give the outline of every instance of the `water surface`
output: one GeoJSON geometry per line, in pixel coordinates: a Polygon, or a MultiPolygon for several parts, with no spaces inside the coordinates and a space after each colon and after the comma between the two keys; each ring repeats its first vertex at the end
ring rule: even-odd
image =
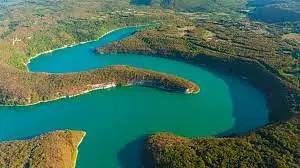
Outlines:
{"type": "Polygon", "coordinates": [[[155,132],[172,132],[185,137],[212,136],[234,133],[241,133],[266,124],[268,113],[264,97],[260,92],[245,81],[235,77],[220,73],[213,73],[201,68],[184,63],[160,58],[139,55],[125,54],[105,54],[101,55],[94,52],[95,48],[126,37],[134,33],[137,29],[132,27],[123,29],[113,32],[97,41],[59,50],[52,53],[43,55],[31,61],[29,69],[35,72],[45,72],[58,73],[83,71],[115,64],[123,64],[165,72],[180,76],[189,79],[198,84],[201,88],[200,94],[188,95],[166,92],[150,88],[138,87],[119,87],[108,90],[98,90],[81,96],[25,107],[0,107],[0,141],[4,141],[30,137],[54,130],[63,129],[86,130],[87,135],[80,147],[77,165],[78,168],[106,167],[118,167],[133,168],[138,167],[141,147],[145,136],[155,132]]]}

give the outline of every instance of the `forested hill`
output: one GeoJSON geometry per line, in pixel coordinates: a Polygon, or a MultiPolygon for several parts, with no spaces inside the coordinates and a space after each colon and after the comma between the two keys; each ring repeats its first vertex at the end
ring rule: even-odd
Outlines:
{"type": "Polygon", "coordinates": [[[236,10],[240,8],[246,4],[248,0],[131,0],[129,1],[133,4],[140,5],[145,5],[160,6],[166,8],[170,8],[175,9],[179,11],[218,11],[223,12],[232,10],[236,10]]]}

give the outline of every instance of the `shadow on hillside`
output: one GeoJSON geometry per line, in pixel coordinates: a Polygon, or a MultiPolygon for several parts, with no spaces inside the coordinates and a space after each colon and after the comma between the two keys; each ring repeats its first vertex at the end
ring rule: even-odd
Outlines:
{"type": "Polygon", "coordinates": [[[147,137],[146,135],[145,135],[127,144],[118,154],[118,156],[119,166],[123,168],[140,168],[142,163],[142,156],[143,148],[145,144],[147,137]]]}

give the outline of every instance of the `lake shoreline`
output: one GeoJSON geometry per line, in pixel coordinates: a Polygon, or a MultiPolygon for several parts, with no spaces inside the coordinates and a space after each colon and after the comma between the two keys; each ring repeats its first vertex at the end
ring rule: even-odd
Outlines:
{"type": "Polygon", "coordinates": [[[27,97],[27,101],[19,104],[0,104],[0,107],[20,107],[37,105],[37,104],[50,102],[62,99],[70,98],[83,95],[96,90],[108,89],[119,86],[139,86],[148,87],[170,92],[185,94],[196,94],[200,92],[200,87],[194,83],[190,81],[176,76],[158,72],[121,65],[117,66],[113,66],[101,68],[93,71],[82,73],[88,75],[89,73],[96,74],[100,74],[98,73],[106,70],[111,71],[111,75],[117,74],[121,75],[121,76],[105,81],[107,79],[103,79],[99,81],[100,83],[89,84],[89,83],[78,86],[77,90],[72,92],[63,92],[50,95],[53,98],[49,98],[46,100],[40,100],[32,103],[32,99],[27,97]],[[122,76],[122,74],[127,72],[131,72],[132,74],[128,76],[131,80],[127,80],[126,76],[122,76]],[[85,90],[81,91],[80,87],[81,88],[86,88],[85,90]],[[126,81],[119,81],[124,80],[126,81]]]}
{"type": "Polygon", "coordinates": [[[123,27],[119,27],[106,32],[102,35],[100,35],[97,39],[93,40],[90,40],[77,43],[69,44],[67,44],[61,47],[54,49],[42,52],[36,55],[29,58],[27,62],[24,63],[24,64],[26,67],[28,72],[30,72],[29,67],[28,69],[28,64],[30,64],[32,59],[36,59],[36,58],[45,54],[47,54],[60,50],[67,48],[69,48],[84,44],[97,41],[104,37],[105,36],[115,31],[120,30],[127,28],[142,27],[150,26],[152,24],[148,24],[144,25],[129,26],[123,27]]]}
{"type": "Polygon", "coordinates": [[[108,84],[107,87],[103,88],[99,88],[91,89],[83,91],[80,93],[75,94],[73,95],[63,96],[48,100],[43,101],[39,101],[35,103],[28,104],[22,105],[4,105],[0,104],[0,107],[24,107],[37,105],[41,103],[46,103],[56,101],[58,100],[70,98],[80,96],[84,94],[88,94],[87,93],[99,90],[109,89],[117,86],[111,86],[110,88],[110,84],[108,84]]]}
{"type": "Polygon", "coordinates": [[[123,29],[121,28],[116,28],[118,29],[114,29],[105,33],[95,40],[84,41],[82,42],[70,44],[67,44],[62,47],[61,47],[54,49],[42,52],[32,57],[30,57],[28,61],[23,64],[27,67],[27,71],[30,72],[29,67],[28,69],[28,64],[30,64],[32,59],[35,59],[42,55],[51,53],[55,51],[62,50],[62,49],[74,47],[79,45],[88,43],[97,41],[107,35],[117,30],[123,29]]]}
{"type": "MultiPolygon", "coordinates": [[[[262,93],[266,100],[269,111],[268,117],[269,121],[264,125],[246,132],[242,135],[238,134],[220,135],[219,137],[205,138],[200,137],[192,138],[165,132],[161,133],[158,132],[148,135],[144,146],[142,156],[142,161],[143,167],[150,168],[177,165],[188,165],[188,167],[199,167],[199,163],[205,163],[210,155],[208,163],[212,161],[217,165],[221,166],[223,162],[218,162],[220,158],[226,154],[228,158],[236,158],[237,155],[239,159],[227,165],[234,165],[240,160],[247,161],[251,156],[258,156],[265,159],[259,159],[254,163],[262,162],[261,167],[264,165],[269,166],[269,159],[274,156],[283,160],[281,156],[285,156],[287,149],[292,153],[295,153],[295,148],[290,144],[297,145],[297,129],[291,129],[292,127],[296,128],[299,122],[299,105],[297,110],[297,102],[299,102],[300,89],[285,78],[278,71],[268,64],[262,61],[245,57],[214,55],[191,54],[182,52],[175,51],[175,53],[168,51],[162,51],[158,46],[158,50],[146,48],[142,50],[135,46],[127,48],[121,42],[106,46],[97,49],[98,53],[108,53],[141,54],[155,57],[159,57],[186,63],[207,69],[217,75],[221,72],[237,76],[246,81],[251,85],[255,87],[262,93]],[[279,149],[274,147],[274,139],[276,139],[276,145],[280,145],[279,149]],[[245,152],[246,148],[253,150],[245,152]],[[285,145],[289,144],[290,148],[285,145]],[[242,158],[246,154],[246,158],[242,158]],[[171,158],[177,158],[172,160],[171,158]]],[[[248,166],[253,165],[255,157],[248,162],[248,166]]],[[[291,162],[297,164],[297,158],[291,162]]],[[[284,163],[291,163],[290,158],[284,163]]],[[[296,153],[290,155],[293,157],[297,157],[296,153]]],[[[206,166],[212,165],[208,164],[206,166]]]]}
{"type": "Polygon", "coordinates": [[[81,139],[77,145],[76,148],[76,150],[73,163],[74,167],[75,168],[76,168],[77,162],[79,151],[79,147],[83,141],[85,137],[87,134],[87,132],[83,132],[83,135],[81,139]]]}
{"type": "MultiPolygon", "coordinates": [[[[46,103],[56,101],[58,100],[71,98],[80,96],[94,91],[101,90],[111,89],[115,87],[119,87],[115,84],[99,84],[103,86],[100,87],[92,88],[73,95],[63,96],[48,100],[42,101],[40,101],[33,103],[22,105],[4,105],[0,104],[0,107],[24,107],[37,105],[41,103],[46,103]]],[[[179,93],[190,94],[197,94],[201,91],[199,90],[195,92],[190,90],[189,88],[184,91],[184,92],[168,89],[162,86],[157,86],[152,84],[148,82],[146,83],[140,82],[136,82],[134,83],[130,83],[122,86],[122,87],[133,86],[137,86],[148,87],[156,89],[163,90],[169,92],[179,93]]]]}
{"type": "Polygon", "coordinates": [[[290,85],[285,81],[281,79],[274,73],[273,69],[270,70],[267,66],[258,61],[244,58],[240,57],[225,57],[223,58],[216,56],[199,55],[192,59],[188,59],[184,56],[180,56],[172,57],[172,53],[161,53],[154,50],[147,51],[133,50],[125,50],[118,48],[113,48],[111,44],[101,47],[95,50],[100,54],[107,53],[118,54],[116,53],[133,54],[140,54],[148,56],[164,58],[177,61],[182,62],[208,69],[210,71],[214,72],[214,73],[219,71],[237,76],[242,80],[244,80],[258,89],[263,93],[267,101],[267,104],[270,111],[269,114],[270,123],[278,121],[286,121],[296,115],[288,113],[290,110],[287,102],[288,100],[287,95],[281,95],[277,90],[282,90],[285,92],[300,92],[298,89],[290,85]],[[272,83],[274,88],[270,88],[268,84],[269,82],[272,83]],[[257,71],[256,75],[252,75],[252,70],[257,71]],[[282,113],[283,111],[288,112],[286,113],[282,113]],[[268,81],[266,82],[260,82],[262,81],[268,81]]]}
{"type": "MultiPolygon", "coordinates": [[[[0,106],[30,106],[35,105],[40,103],[44,103],[57,100],[81,95],[96,90],[103,89],[107,89],[112,87],[116,87],[117,84],[113,84],[116,86],[109,86],[109,84],[105,86],[105,82],[97,85],[104,85],[104,86],[99,88],[92,86],[87,88],[90,88],[83,91],[76,92],[76,91],[70,94],[66,93],[60,94],[60,96],[52,95],[50,99],[44,100],[40,100],[36,102],[32,103],[30,99],[32,99],[29,97],[25,98],[22,102],[18,104],[19,99],[18,101],[17,99],[13,102],[6,104],[5,103],[0,104],[0,106]]],[[[155,84],[155,81],[135,81],[131,84],[126,84],[123,86],[132,85],[136,85],[155,88],[158,89],[170,92],[175,92],[187,94],[195,94],[200,92],[200,88],[191,82],[187,80],[182,83],[181,84],[177,83],[179,87],[180,85],[184,88],[185,86],[184,90],[171,89],[167,87],[163,86],[165,84],[155,84]],[[188,87],[191,86],[191,88],[188,87]]],[[[151,24],[147,24],[149,25],[130,26],[122,28],[114,29],[105,33],[105,34],[101,36],[96,40],[81,42],[77,44],[70,45],[66,45],[62,47],[56,49],[43,52],[33,57],[28,61],[27,65],[29,64],[31,59],[35,59],[44,54],[50,53],[54,51],[59,50],[66,48],[73,47],[78,45],[85,44],[91,42],[96,41],[109,34],[117,30],[119,30],[132,27],[138,29],[135,31],[137,31],[141,30],[137,28],[144,28],[143,27],[147,28],[147,26],[151,26],[151,24]]],[[[152,75],[158,75],[156,76],[162,75],[162,73],[160,74],[155,72],[151,72],[152,75]]],[[[176,81],[178,78],[174,78],[175,76],[167,80],[172,80],[176,81]]],[[[40,73],[43,74],[52,74],[50,73],[40,73]]],[[[164,76],[168,78],[172,76],[164,76]]],[[[39,73],[35,73],[33,74],[37,74],[39,73]]]]}

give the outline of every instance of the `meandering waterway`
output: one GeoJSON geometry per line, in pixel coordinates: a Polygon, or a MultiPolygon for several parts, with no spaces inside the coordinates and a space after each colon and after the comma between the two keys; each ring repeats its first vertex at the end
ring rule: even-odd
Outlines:
{"type": "Polygon", "coordinates": [[[189,137],[203,136],[213,136],[234,133],[241,133],[266,124],[268,120],[268,111],[264,97],[258,90],[239,78],[220,73],[213,73],[201,68],[184,63],[160,58],[139,55],[125,54],[95,54],[95,48],[129,36],[135,32],[136,28],[132,27],[115,31],[105,36],[97,41],[55,51],[33,59],[29,65],[29,70],[35,72],[44,72],[59,73],[83,71],[116,64],[124,64],[174,74],[193,81],[201,87],[201,93],[194,95],[188,95],[166,92],[150,88],[138,87],[119,87],[107,90],[98,90],[76,97],[59,100],[26,107],[0,107],[0,141],[5,141],[26,138],[51,131],[64,129],[83,130],[87,131],[87,135],[79,149],[77,167],[81,168],[104,167],[116,167],[135,168],[139,163],[139,153],[145,135],[156,132],[172,132],[176,134],[189,137]]]}

